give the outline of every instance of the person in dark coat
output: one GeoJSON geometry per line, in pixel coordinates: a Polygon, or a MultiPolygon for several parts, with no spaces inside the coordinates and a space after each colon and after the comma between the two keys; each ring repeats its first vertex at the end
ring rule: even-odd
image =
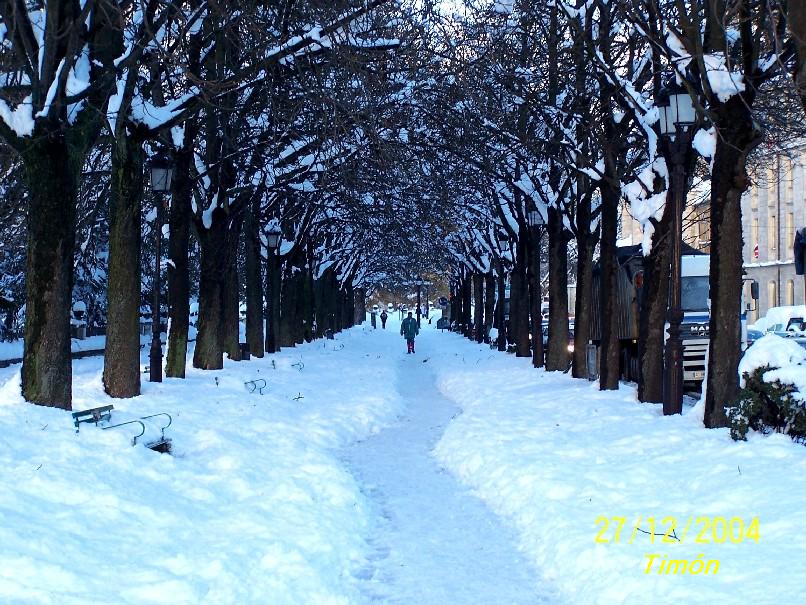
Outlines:
{"type": "Polygon", "coordinates": [[[387,318],[388,320],[388,315],[385,309],[381,314],[380,316],[382,324],[382,328],[385,329],[387,318]]]}
{"type": "Polygon", "coordinates": [[[406,354],[414,354],[415,338],[419,332],[419,328],[416,319],[414,319],[411,312],[409,312],[407,318],[405,318],[401,324],[400,334],[406,339],[408,349],[406,354]]]}

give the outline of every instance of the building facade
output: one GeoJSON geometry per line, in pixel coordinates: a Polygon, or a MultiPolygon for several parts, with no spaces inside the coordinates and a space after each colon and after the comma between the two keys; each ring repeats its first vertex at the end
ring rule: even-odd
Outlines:
{"type": "MultiPolygon", "coordinates": [[[[743,245],[743,264],[745,272],[745,301],[751,301],[750,283],[753,279],[759,286],[759,301],[750,303],[747,322],[752,323],[764,316],[770,307],[806,304],[804,276],[796,276],[794,261],[794,240],[797,230],[806,226],[806,143],[762,159],[752,178],[752,185],[742,197],[743,245]]],[[[703,252],[710,252],[711,241],[708,182],[700,182],[690,193],[684,216],[684,242],[703,252]]],[[[627,204],[621,210],[621,245],[637,244],[641,242],[641,225],[630,216],[627,204]]]]}
{"type": "MultiPolygon", "coordinates": [[[[752,185],[742,198],[743,245],[743,257],[746,276],[759,283],[759,301],[747,315],[750,323],[765,315],[770,307],[806,304],[804,300],[804,276],[796,276],[794,261],[794,240],[797,229],[806,226],[806,146],[798,146],[768,158],[755,174],[752,185]]],[[[749,300],[749,286],[746,286],[746,300],[749,300]]]]}

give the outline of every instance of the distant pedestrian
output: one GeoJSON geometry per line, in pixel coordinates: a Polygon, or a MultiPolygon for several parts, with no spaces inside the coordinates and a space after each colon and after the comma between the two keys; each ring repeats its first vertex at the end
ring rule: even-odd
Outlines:
{"type": "Polygon", "coordinates": [[[383,328],[384,330],[386,326],[386,322],[388,318],[388,315],[385,309],[381,314],[382,329],[383,328]]]}
{"type": "Polygon", "coordinates": [[[416,319],[413,319],[412,312],[408,312],[407,318],[402,321],[401,325],[400,334],[407,340],[407,354],[411,354],[415,353],[415,338],[419,332],[419,328],[416,319]]]}

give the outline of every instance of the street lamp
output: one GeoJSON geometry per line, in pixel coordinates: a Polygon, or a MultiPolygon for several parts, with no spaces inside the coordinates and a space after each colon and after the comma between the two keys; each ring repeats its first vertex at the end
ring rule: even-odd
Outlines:
{"type": "Polygon", "coordinates": [[[533,243],[533,253],[532,264],[534,289],[532,305],[532,325],[531,329],[533,341],[533,367],[542,367],[544,358],[542,324],[542,306],[540,247],[540,229],[545,223],[542,215],[535,205],[527,211],[527,220],[531,233],[531,239],[533,243]]]}
{"type": "Polygon", "coordinates": [[[280,285],[279,272],[277,268],[277,252],[282,236],[282,232],[277,224],[272,224],[266,233],[266,238],[268,250],[267,265],[267,277],[268,287],[266,320],[267,318],[266,343],[266,353],[276,353],[279,349],[277,342],[280,316],[280,298],[279,291],[280,285]]]}
{"type": "Polygon", "coordinates": [[[687,168],[694,125],[697,119],[695,108],[687,90],[675,81],[671,81],[661,92],[656,103],[659,113],[659,125],[662,137],[667,147],[667,158],[671,164],[671,195],[667,195],[667,203],[672,203],[670,282],[670,290],[667,320],[669,325],[665,351],[665,371],[663,413],[669,415],[682,414],[683,380],[683,350],[681,330],[683,315],[681,303],[682,214],[684,209],[687,191],[687,168]]]}
{"type": "Polygon", "coordinates": [[[421,289],[424,283],[424,282],[420,277],[414,282],[417,287],[417,306],[416,311],[417,319],[417,323],[418,329],[421,325],[421,289]]]}
{"type": "Polygon", "coordinates": [[[154,195],[156,210],[155,241],[155,267],[153,288],[152,335],[149,358],[150,364],[150,382],[162,382],[162,345],[160,335],[160,323],[161,251],[163,216],[163,211],[165,204],[164,196],[170,193],[173,173],[173,166],[169,157],[161,152],[151,158],[149,164],[151,188],[154,195]]]}

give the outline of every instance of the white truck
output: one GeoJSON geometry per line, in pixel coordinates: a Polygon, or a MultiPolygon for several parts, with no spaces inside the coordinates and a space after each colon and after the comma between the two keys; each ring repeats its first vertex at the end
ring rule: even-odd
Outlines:
{"type": "MultiPolygon", "coordinates": [[[[705,378],[707,353],[709,345],[709,325],[710,319],[709,278],[710,256],[689,248],[681,260],[681,306],[684,314],[681,329],[683,341],[683,378],[686,383],[699,383],[705,378]]],[[[619,267],[616,312],[621,354],[621,375],[628,380],[637,380],[640,363],[638,344],[640,310],[644,300],[643,286],[644,259],[639,246],[619,247],[617,252],[619,267]]],[[[593,298],[594,312],[591,319],[591,337],[593,344],[598,346],[601,335],[599,310],[599,278],[597,269],[594,273],[593,298]]],[[[742,349],[746,347],[746,314],[744,302],[740,301],[742,328],[742,349]]]]}

